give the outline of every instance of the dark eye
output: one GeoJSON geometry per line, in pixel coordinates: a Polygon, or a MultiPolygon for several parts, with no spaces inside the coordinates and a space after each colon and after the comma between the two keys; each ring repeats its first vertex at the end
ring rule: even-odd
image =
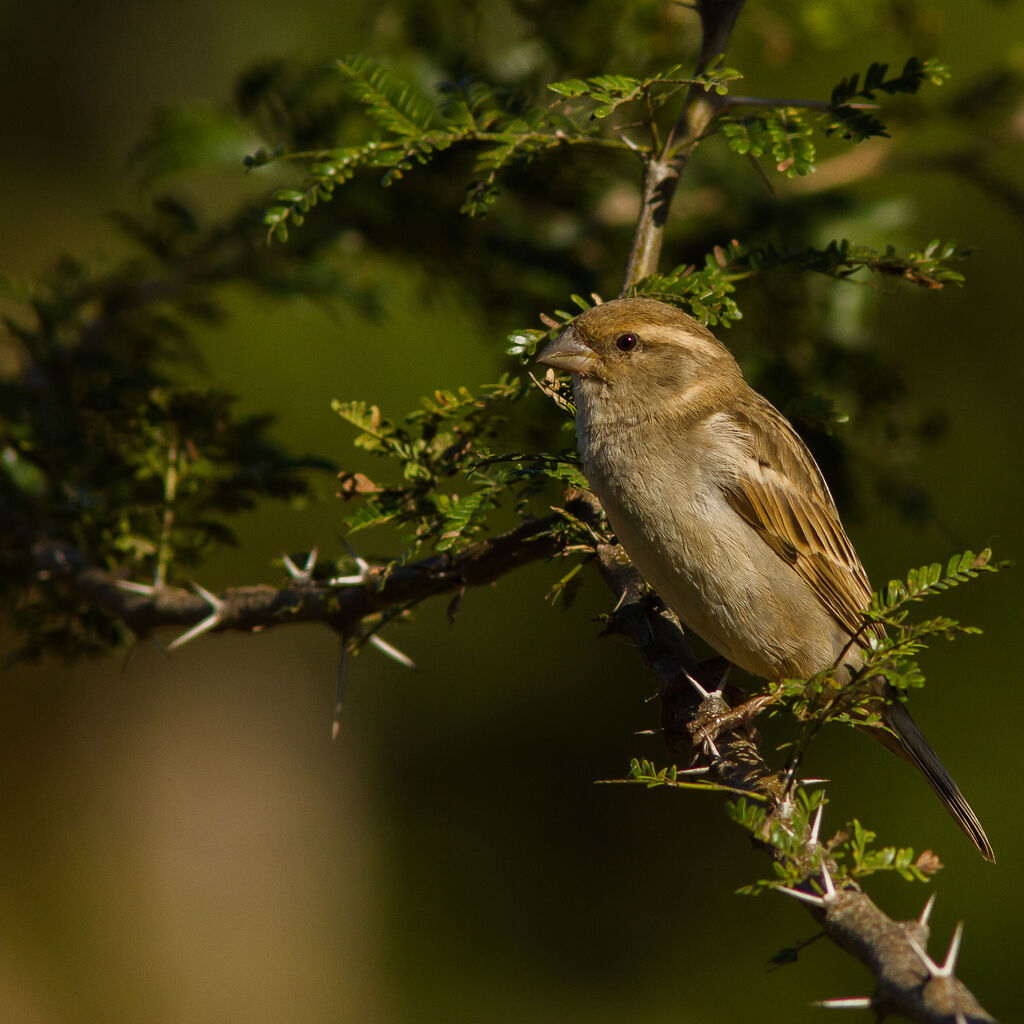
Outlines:
{"type": "Polygon", "coordinates": [[[631,333],[621,335],[617,338],[616,343],[617,348],[625,352],[635,349],[638,343],[638,339],[636,335],[631,333]]]}

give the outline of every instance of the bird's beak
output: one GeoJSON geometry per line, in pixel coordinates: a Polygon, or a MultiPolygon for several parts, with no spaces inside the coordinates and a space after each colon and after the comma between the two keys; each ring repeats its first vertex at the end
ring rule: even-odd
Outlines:
{"type": "Polygon", "coordinates": [[[575,374],[584,374],[591,373],[597,362],[596,353],[581,340],[574,327],[570,326],[560,335],[546,346],[537,357],[537,361],[558,369],[562,369],[575,374]]]}

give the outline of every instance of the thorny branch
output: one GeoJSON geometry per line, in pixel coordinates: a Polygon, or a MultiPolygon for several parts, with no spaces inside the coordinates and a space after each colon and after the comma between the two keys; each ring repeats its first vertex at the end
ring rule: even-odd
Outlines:
{"type": "MultiPolygon", "coordinates": [[[[161,626],[196,626],[211,619],[210,631],[255,631],[289,623],[320,622],[347,636],[363,621],[432,597],[490,583],[526,564],[565,553],[557,515],[522,523],[519,527],[456,552],[439,554],[385,573],[370,567],[362,584],[341,589],[327,581],[299,579],[284,587],[259,586],[231,588],[218,596],[171,587],[127,587],[117,575],[90,565],[76,549],[57,545],[39,546],[34,553],[41,577],[60,580],[83,599],[116,615],[141,637],[161,626]]],[[[956,949],[941,967],[923,953],[928,937],[927,914],[919,921],[897,922],[885,915],[858,886],[848,880],[838,892],[823,878],[824,896],[802,893],[813,916],[833,943],[863,962],[875,974],[875,994],[855,1004],[874,1009],[879,1018],[897,1012],[920,1024],[994,1024],[994,1020],[954,975],[956,949]]],[[[707,719],[729,720],[728,708],[711,706],[723,698],[714,693],[698,703],[686,675],[695,674],[711,688],[718,685],[724,661],[697,664],[675,617],[651,595],[619,546],[597,542],[593,550],[597,565],[616,602],[610,629],[628,636],[660,683],[664,730],[668,740],[687,735],[699,744],[707,719]]],[[[759,749],[757,733],[739,712],[732,730],[718,733],[708,764],[713,777],[723,785],[767,798],[774,806],[769,820],[782,820],[791,828],[791,806],[782,774],[769,768],[759,749]]],[[[594,496],[574,491],[566,497],[574,516],[597,523],[601,510],[594,496]]],[[[808,855],[826,865],[827,851],[808,855]]],[[[813,851],[818,837],[807,835],[808,848],[813,851]]]]}
{"type": "MultiPolygon", "coordinates": [[[[234,587],[216,596],[163,585],[158,571],[156,587],[128,587],[118,574],[93,566],[77,549],[57,544],[39,545],[33,553],[40,578],[58,580],[89,604],[104,608],[142,637],[163,626],[187,627],[192,636],[207,622],[209,631],[255,631],[290,623],[319,622],[347,637],[364,621],[432,597],[488,583],[530,562],[565,554],[557,516],[546,516],[454,553],[439,554],[386,572],[370,569],[358,585],[341,588],[326,580],[296,579],[284,586],[234,587]]],[[[864,963],[875,976],[875,994],[860,1000],[834,1001],[830,1004],[869,1007],[879,1018],[898,1013],[923,1024],[993,1024],[994,1020],[954,975],[960,932],[941,966],[924,952],[929,935],[928,907],[918,920],[898,922],[886,916],[856,884],[848,880],[837,890],[828,875],[828,852],[809,831],[806,840],[823,866],[820,896],[809,888],[799,896],[832,942],[864,963]]],[[[698,665],[674,616],[651,597],[619,546],[598,543],[593,550],[602,577],[617,601],[612,628],[630,638],[660,682],[666,738],[684,734],[699,742],[707,719],[721,716],[718,693],[698,702],[683,675],[717,668],[698,665]]],[[[657,269],[668,213],[684,168],[711,120],[728,100],[692,85],[676,124],[657,151],[645,157],[641,209],[628,260],[622,291],[657,269]]],[[[764,761],[753,726],[740,720],[737,728],[719,734],[707,762],[712,776],[724,785],[769,799],[773,820],[791,820],[785,780],[764,761]]],[[[695,74],[700,75],[725,48],[743,0],[697,0],[704,36],[695,74]]],[[[136,299],[140,304],[156,297],[139,289],[136,299]]],[[[596,520],[601,513],[591,497],[588,513],[596,520]]],[[[94,335],[108,325],[102,317],[92,326],[94,335]]]]}
{"type": "MultiPolygon", "coordinates": [[[[890,918],[851,880],[836,891],[829,878],[823,878],[821,897],[809,890],[799,895],[830,940],[865,964],[876,978],[874,995],[860,1000],[835,1000],[822,1005],[871,1008],[879,1019],[897,1013],[922,1024],[993,1024],[994,1019],[954,975],[959,938],[941,966],[923,954],[929,935],[928,919],[931,901],[919,920],[898,922],[890,918]]],[[[720,695],[713,693],[698,701],[686,674],[721,676],[722,662],[696,665],[682,632],[671,613],[662,606],[650,602],[639,579],[618,546],[600,545],[596,553],[601,573],[617,602],[613,628],[631,639],[661,684],[662,716],[667,740],[686,730],[698,744],[707,719],[729,714],[720,695]]],[[[781,820],[792,830],[791,806],[781,774],[770,769],[759,749],[757,733],[749,724],[718,735],[707,761],[712,777],[723,785],[769,799],[773,808],[765,825],[781,820]]],[[[828,865],[828,854],[808,828],[806,838],[810,859],[828,865]]]]}
{"type": "Polygon", "coordinates": [[[370,568],[362,585],[340,588],[325,580],[301,580],[280,588],[264,585],[232,588],[214,597],[171,586],[139,587],[126,583],[118,575],[91,565],[79,551],[64,545],[39,545],[34,554],[40,578],[60,580],[82,599],[115,615],[139,636],[147,636],[160,626],[195,626],[211,616],[211,603],[215,602],[216,620],[209,632],[235,630],[252,632],[286,624],[320,622],[341,634],[349,633],[361,620],[444,593],[486,584],[528,563],[560,555],[564,546],[558,532],[562,517],[554,515],[525,522],[513,530],[478,542],[455,553],[443,553],[384,572],[370,568]]]}

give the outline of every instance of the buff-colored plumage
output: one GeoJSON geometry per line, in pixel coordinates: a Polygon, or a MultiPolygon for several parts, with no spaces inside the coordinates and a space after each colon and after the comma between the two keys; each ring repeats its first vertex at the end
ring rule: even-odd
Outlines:
{"type": "MultiPolygon", "coordinates": [[[[872,590],[816,462],[793,428],[769,402],[747,385],[733,356],[707,329],[674,307],[650,299],[622,299],[588,309],[538,357],[543,363],[572,372],[577,410],[577,435],[584,471],[622,545],[640,572],[683,622],[729,660],[754,675],[770,679],[805,678],[835,663],[860,627],[872,590]]],[[[981,824],[901,703],[886,705],[884,720],[896,735],[874,729],[877,738],[918,766],[955,819],[987,859],[995,859],[981,824]]],[[[860,657],[856,645],[843,656],[851,668],[860,657]]],[[[876,692],[887,692],[879,679],[876,692]]]]}

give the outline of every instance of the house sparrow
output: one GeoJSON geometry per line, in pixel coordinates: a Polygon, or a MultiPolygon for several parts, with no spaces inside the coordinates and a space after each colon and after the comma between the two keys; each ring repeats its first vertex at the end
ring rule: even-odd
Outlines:
{"type": "MultiPolygon", "coordinates": [[[[842,670],[852,675],[863,657],[850,637],[860,633],[872,593],[868,578],[841,524],[834,501],[814,459],[789,422],[745,382],[736,360],[704,326],[674,307],[648,298],[610,300],[584,312],[537,356],[540,362],[573,374],[578,445],[585,474],[621,544],[641,574],[686,626],[744,671],[766,679],[807,678],[843,659],[842,670]]],[[[880,741],[916,766],[985,858],[994,861],[993,850],[978,819],[898,697],[880,710],[885,726],[870,730],[880,741]]],[[[870,685],[879,696],[896,697],[881,676],[870,685]]]]}

